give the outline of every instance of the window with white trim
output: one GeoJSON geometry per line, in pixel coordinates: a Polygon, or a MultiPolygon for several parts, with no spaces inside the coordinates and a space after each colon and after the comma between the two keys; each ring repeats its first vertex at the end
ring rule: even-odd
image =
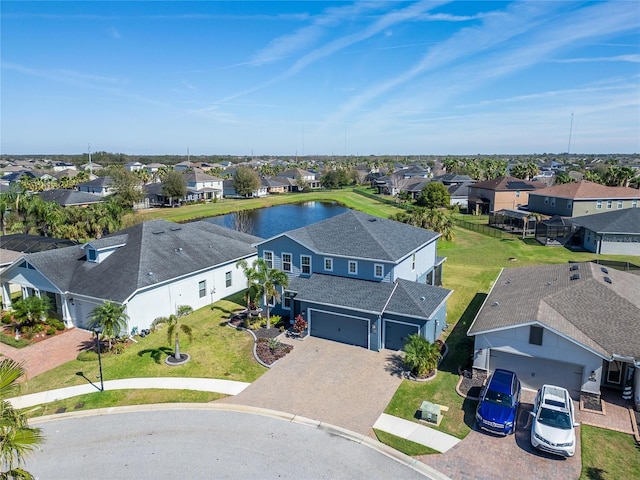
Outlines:
{"type": "Polygon", "coordinates": [[[286,292],[284,293],[283,300],[283,308],[289,310],[291,309],[291,305],[293,296],[294,296],[292,292],[286,292]]]}
{"type": "Polygon", "coordinates": [[[263,259],[267,265],[270,269],[274,268],[273,263],[273,252],[271,251],[264,251],[263,254],[263,259]]]}
{"type": "Polygon", "coordinates": [[[518,189],[515,193],[515,198],[520,198],[520,192],[518,189]]]}
{"type": "Polygon", "coordinates": [[[199,291],[199,297],[201,298],[205,296],[206,294],[206,280],[202,280],[204,281],[200,281],[198,285],[199,291]]]}
{"type": "Polygon", "coordinates": [[[358,271],[356,270],[358,270],[357,265],[358,267],[357,261],[349,261],[348,264],[348,273],[353,275],[357,275],[358,271]]]}
{"type": "Polygon", "coordinates": [[[637,208],[638,204],[638,200],[636,199],[635,198],[632,202],[632,208],[637,208]]]}
{"type": "Polygon", "coordinates": [[[292,255],[289,253],[282,253],[282,270],[285,272],[292,272],[292,255]]]}
{"type": "Polygon", "coordinates": [[[225,285],[227,288],[232,286],[232,272],[230,271],[225,273],[225,285]]]}
{"type": "Polygon", "coordinates": [[[544,204],[548,204],[549,202],[549,197],[545,197],[544,200],[544,204]]]}
{"type": "Polygon", "coordinates": [[[324,261],[324,270],[327,271],[333,271],[333,259],[331,258],[325,258],[324,261]]]}
{"type": "Polygon", "coordinates": [[[603,204],[602,200],[597,200],[596,205],[596,209],[602,209],[603,204]]]}
{"type": "Polygon", "coordinates": [[[377,278],[383,278],[384,276],[384,265],[380,264],[374,264],[374,277],[377,278]]]}
{"type": "Polygon", "coordinates": [[[611,209],[613,204],[613,201],[611,200],[607,200],[607,207],[605,208],[610,209],[611,209]]]}
{"type": "Polygon", "coordinates": [[[311,257],[308,255],[301,255],[301,273],[304,274],[311,274],[311,257]]]}
{"type": "Polygon", "coordinates": [[[617,204],[617,208],[620,209],[624,208],[623,207],[623,200],[618,200],[617,204]]]}

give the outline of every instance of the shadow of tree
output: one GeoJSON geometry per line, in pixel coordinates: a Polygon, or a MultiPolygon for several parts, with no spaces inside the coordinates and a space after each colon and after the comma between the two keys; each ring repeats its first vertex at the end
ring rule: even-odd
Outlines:
{"type": "Polygon", "coordinates": [[[145,349],[138,352],[138,356],[142,357],[148,354],[155,362],[155,363],[160,364],[162,359],[165,355],[173,355],[173,351],[170,347],[164,346],[164,347],[145,349]]]}
{"type": "Polygon", "coordinates": [[[600,468],[592,467],[587,467],[585,470],[585,475],[587,479],[592,480],[605,480],[605,478],[606,470],[600,468]]]}
{"type": "Polygon", "coordinates": [[[401,378],[405,378],[405,373],[407,368],[404,364],[403,359],[401,354],[397,353],[392,353],[387,356],[387,361],[384,368],[389,373],[394,376],[401,378]]]}

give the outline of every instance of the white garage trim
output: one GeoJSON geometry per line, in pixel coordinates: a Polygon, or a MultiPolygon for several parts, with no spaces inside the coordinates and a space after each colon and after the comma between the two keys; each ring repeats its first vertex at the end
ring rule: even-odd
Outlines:
{"type": "Polygon", "coordinates": [[[313,317],[312,312],[324,313],[333,316],[338,316],[356,320],[361,321],[367,321],[367,349],[371,350],[370,349],[370,337],[369,333],[371,330],[370,319],[365,317],[355,317],[357,316],[343,314],[331,311],[317,309],[311,308],[307,308],[309,322],[308,327],[308,331],[311,332],[313,317]]]}

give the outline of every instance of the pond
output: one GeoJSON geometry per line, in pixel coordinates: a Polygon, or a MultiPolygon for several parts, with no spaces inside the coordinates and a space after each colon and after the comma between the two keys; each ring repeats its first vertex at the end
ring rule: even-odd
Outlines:
{"type": "MultiPolygon", "coordinates": [[[[283,205],[246,211],[248,216],[246,232],[267,239],[287,231],[302,227],[327,219],[345,212],[349,209],[335,202],[306,202],[304,203],[283,205]]],[[[229,214],[208,218],[203,220],[230,228],[235,228],[235,214],[229,214]]]]}

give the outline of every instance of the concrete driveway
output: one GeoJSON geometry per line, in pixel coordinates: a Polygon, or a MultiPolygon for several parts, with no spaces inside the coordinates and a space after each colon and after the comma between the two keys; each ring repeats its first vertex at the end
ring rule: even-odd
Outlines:
{"type": "Polygon", "coordinates": [[[529,414],[534,406],[530,403],[521,403],[519,410],[515,434],[507,437],[496,436],[474,428],[464,440],[445,453],[418,457],[419,460],[448,476],[453,480],[480,480],[506,478],[523,480],[556,479],[577,480],[581,472],[580,430],[576,429],[577,445],[576,453],[573,458],[566,459],[533,449],[530,442],[530,427],[529,414]]]}
{"type": "Polygon", "coordinates": [[[303,340],[287,341],[295,347],[291,352],[237,396],[220,400],[223,402],[261,407],[291,413],[342,427],[375,438],[372,426],[388,404],[402,380],[396,353],[389,351],[373,352],[366,349],[312,337],[307,337],[303,340]]]}

